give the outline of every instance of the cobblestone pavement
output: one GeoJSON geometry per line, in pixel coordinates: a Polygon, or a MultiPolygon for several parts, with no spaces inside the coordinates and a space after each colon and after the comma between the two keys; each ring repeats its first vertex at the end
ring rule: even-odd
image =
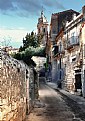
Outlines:
{"type": "Polygon", "coordinates": [[[40,94],[40,103],[38,104],[37,105],[34,109],[30,114],[30,115],[27,116],[26,121],[85,121],[83,120],[82,120],[78,117],[75,116],[75,113],[72,109],[71,111],[71,107],[66,103],[66,99],[65,101],[63,97],[62,99],[62,95],[57,92],[46,85],[45,84],[41,84],[40,87],[39,96],[40,94]]]}

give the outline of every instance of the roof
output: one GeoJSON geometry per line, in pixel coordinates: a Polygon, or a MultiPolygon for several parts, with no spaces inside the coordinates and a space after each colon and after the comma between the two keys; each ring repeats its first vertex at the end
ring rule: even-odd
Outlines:
{"type": "Polygon", "coordinates": [[[70,21],[69,22],[73,19],[73,15],[76,14],[77,17],[80,13],[75,11],[71,9],[69,10],[68,10],[56,13],[52,14],[51,19],[51,25],[50,23],[51,27],[53,33],[53,35],[55,31],[55,34],[58,34],[61,29],[61,28],[65,26],[66,21],[70,21]]]}
{"type": "Polygon", "coordinates": [[[68,13],[72,13],[70,12],[78,14],[80,13],[71,9],[63,11],[56,13],[52,14],[54,13],[51,14],[56,16],[57,14],[57,16],[60,15],[68,13]]]}

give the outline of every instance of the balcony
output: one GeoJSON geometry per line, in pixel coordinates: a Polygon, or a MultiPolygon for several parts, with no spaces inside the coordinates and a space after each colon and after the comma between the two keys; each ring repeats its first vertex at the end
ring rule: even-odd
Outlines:
{"type": "Polygon", "coordinates": [[[55,46],[54,51],[54,57],[60,57],[61,55],[65,53],[65,52],[64,48],[60,46],[59,48],[59,46],[55,46]]]}
{"type": "Polygon", "coordinates": [[[79,45],[79,40],[78,36],[72,36],[72,37],[68,39],[67,44],[67,49],[70,49],[74,47],[75,46],[79,45]]]}
{"type": "Polygon", "coordinates": [[[64,47],[60,47],[58,51],[58,53],[63,54],[65,53],[65,51],[64,47]]]}

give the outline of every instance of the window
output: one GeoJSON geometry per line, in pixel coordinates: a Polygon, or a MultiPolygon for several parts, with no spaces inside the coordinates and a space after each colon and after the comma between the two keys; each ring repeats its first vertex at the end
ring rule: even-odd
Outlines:
{"type": "Polygon", "coordinates": [[[61,70],[60,72],[60,80],[61,78],[61,70]]]}
{"type": "Polygon", "coordinates": [[[58,48],[57,44],[54,48],[54,54],[55,56],[58,52],[58,48]]]}
{"type": "Polygon", "coordinates": [[[76,56],[72,56],[71,58],[71,62],[77,61],[76,60],[76,56]]]}
{"type": "Polygon", "coordinates": [[[73,62],[77,59],[75,58],[73,58],[72,61],[73,62]]]}
{"type": "Polygon", "coordinates": [[[70,34],[72,35],[70,36],[75,36],[75,32],[74,32],[70,34]]]}
{"type": "Polygon", "coordinates": [[[62,50],[62,43],[60,41],[59,46],[59,52],[63,51],[62,50]]]}
{"type": "Polygon", "coordinates": [[[85,69],[84,71],[84,82],[85,80],[85,69]]]}
{"type": "Polygon", "coordinates": [[[40,27],[38,30],[38,33],[40,33],[40,27]]]}
{"type": "Polygon", "coordinates": [[[68,33],[67,32],[67,41],[69,37],[68,33]]]}
{"type": "Polygon", "coordinates": [[[67,61],[71,60],[70,59],[69,56],[68,54],[67,61]]]}
{"type": "Polygon", "coordinates": [[[71,35],[71,41],[70,39],[71,43],[70,41],[71,44],[75,44],[76,42],[75,32],[74,31],[71,35]]]}
{"type": "Polygon", "coordinates": [[[45,33],[45,28],[43,28],[43,32],[45,33]]]}
{"type": "Polygon", "coordinates": [[[59,60],[57,61],[58,69],[60,69],[60,65],[59,60]]]}
{"type": "Polygon", "coordinates": [[[61,68],[61,57],[60,59],[60,70],[61,68]]]}

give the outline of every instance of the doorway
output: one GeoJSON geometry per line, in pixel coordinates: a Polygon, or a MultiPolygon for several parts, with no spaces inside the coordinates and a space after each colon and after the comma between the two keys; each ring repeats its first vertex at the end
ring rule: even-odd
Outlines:
{"type": "Polygon", "coordinates": [[[80,93],[82,88],[81,75],[81,69],[77,69],[79,70],[75,70],[75,91],[80,91],[80,93]]]}
{"type": "Polygon", "coordinates": [[[75,77],[75,89],[77,92],[77,89],[82,89],[81,76],[81,74],[76,74],[75,77]]]}

